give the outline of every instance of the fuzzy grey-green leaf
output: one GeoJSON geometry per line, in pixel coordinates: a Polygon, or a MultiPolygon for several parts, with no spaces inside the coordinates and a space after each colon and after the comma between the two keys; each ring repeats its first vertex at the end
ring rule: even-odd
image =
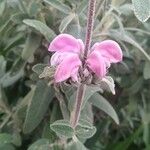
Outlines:
{"type": "Polygon", "coordinates": [[[72,128],[70,123],[68,122],[70,121],[64,120],[60,120],[56,121],[50,125],[50,128],[59,136],[66,137],[67,138],[71,138],[73,136],[74,132],[73,128],[72,128]]]}
{"type": "Polygon", "coordinates": [[[44,139],[40,139],[33,143],[28,149],[29,150],[49,150],[50,146],[49,145],[49,140],[47,139],[42,138],[44,139]]]}
{"type": "Polygon", "coordinates": [[[76,134],[79,138],[87,139],[92,137],[96,132],[96,128],[89,122],[85,120],[81,119],[83,120],[80,120],[75,130],[76,134]]]}
{"type": "Polygon", "coordinates": [[[147,61],[145,64],[143,72],[144,76],[144,79],[150,79],[150,62],[147,61]]]}
{"type": "Polygon", "coordinates": [[[54,38],[55,34],[54,31],[50,29],[47,25],[42,22],[38,20],[32,19],[26,19],[22,21],[29,26],[30,26],[34,28],[39,31],[43,36],[44,34],[44,37],[48,40],[46,41],[50,41],[54,38]]]}
{"type": "Polygon", "coordinates": [[[150,0],[132,0],[132,3],[134,8],[134,12],[137,18],[142,22],[144,22],[148,20],[150,16],[150,0]]]}
{"type": "Polygon", "coordinates": [[[24,60],[28,60],[32,55],[33,57],[33,55],[35,51],[40,45],[41,37],[36,34],[33,32],[31,32],[28,36],[28,37],[25,44],[24,48],[22,52],[22,57],[24,60]]]}
{"type": "Polygon", "coordinates": [[[35,129],[39,124],[43,118],[48,108],[50,103],[54,97],[54,93],[53,88],[49,87],[46,82],[41,80],[41,81],[38,82],[33,96],[31,100],[28,105],[28,107],[24,124],[23,131],[25,133],[29,133],[35,129]]]}
{"type": "Polygon", "coordinates": [[[44,68],[48,65],[40,63],[35,65],[32,67],[32,70],[39,75],[43,72],[44,68]]]}
{"type": "Polygon", "coordinates": [[[72,13],[70,14],[61,21],[61,23],[59,27],[59,30],[62,34],[73,19],[74,19],[75,15],[76,14],[72,13]]]}
{"type": "Polygon", "coordinates": [[[110,116],[118,125],[119,123],[119,119],[114,109],[108,101],[103,97],[99,94],[97,93],[95,93],[90,99],[89,101],[96,107],[100,109],[110,116]]]}
{"type": "Polygon", "coordinates": [[[11,135],[7,133],[1,133],[0,136],[0,145],[2,145],[8,143],[12,143],[13,138],[12,135],[11,135]]]}
{"type": "Polygon", "coordinates": [[[87,150],[85,146],[83,145],[84,144],[79,141],[72,141],[67,145],[66,150],[87,150]]]}
{"type": "Polygon", "coordinates": [[[5,74],[6,66],[6,61],[3,56],[0,55],[0,78],[5,74]]]}
{"type": "Polygon", "coordinates": [[[66,5],[60,2],[62,1],[59,0],[44,0],[44,3],[45,1],[48,5],[49,4],[60,11],[66,14],[70,14],[71,10],[70,7],[69,7],[66,5]]]}

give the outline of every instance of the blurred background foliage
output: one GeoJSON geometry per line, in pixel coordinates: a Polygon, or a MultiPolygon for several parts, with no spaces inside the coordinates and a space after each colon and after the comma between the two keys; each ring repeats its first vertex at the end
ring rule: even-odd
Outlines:
{"type": "MultiPolygon", "coordinates": [[[[59,119],[68,118],[68,108],[66,108],[68,101],[72,95],[73,89],[63,84],[61,90],[56,89],[52,86],[48,86],[46,82],[50,82],[51,78],[39,79],[38,75],[41,74],[43,68],[48,65],[51,54],[48,53],[47,48],[50,41],[59,33],[68,33],[84,40],[87,17],[87,10],[88,0],[0,0],[0,132],[0,150],[50,150],[48,149],[60,150],[64,147],[64,149],[79,150],[85,149],[81,143],[69,146],[66,142],[58,138],[54,132],[50,129],[49,124],[59,119]]],[[[112,39],[118,42],[122,48],[124,56],[123,62],[112,66],[109,74],[114,78],[116,87],[116,96],[105,91],[100,98],[105,99],[112,104],[119,117],[120,125],[116,125],[111,118],[102,111],[95,107],[91,107],[92,99],[86,105],[82,112],[82,118],[87,118],[87,120],[93,122],[98,131],[92,138],[81,140],[88,149],[93,150],[150,150],[150,59],[150,25],[149,21],[142,23],[134,15],[132,4],[130,0],[97,0],[95,22],[93,37],[93,42],[97,41],[101,41],[105,39],[112,39]]],[[[110,113],[105,110],[106,113],[110,113]]]]}

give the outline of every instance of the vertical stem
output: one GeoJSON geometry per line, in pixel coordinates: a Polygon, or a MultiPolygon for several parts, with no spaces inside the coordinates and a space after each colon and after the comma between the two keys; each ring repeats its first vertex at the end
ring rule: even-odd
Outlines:
{"type": "MultiPolygon", "coordinates": [[[[92,30],[93,30],[94,18],[95,10],[96,0],[89,0],[88,11],[87,29],[86,31],[85,46],[83,62],[83,66],[84,68],[86,57],[87,59],[87,56],[91,46],[92,30]]],[[[81,83],[78,86],[76,98],[75,105],[72,112],[71,113],[70,122],[73,128],[75,128],[77,126],[79,119],[81,111],[82,103],[83,103],[84,95],[86,87],[86,85],[81,83]]]]}
{"type": "Polygon", "coordinates": [[[77,92],[75,104],[73,111],[71,113],[71,117],[70,122],[73,128],[75,128],[79,120],[81,109],[82,104],[84,96],[85,90],[85,84],[83,84],[81,83],[78,87],[77,92]]]}
{"type": "Polygon", "coordinates": [[[91,46],[92,30],[93,32],[94,18],[95,10],[96,0],[89,0],[88,13],[87,27],[86,31],[85,46],[84,55],[83,64],[84,64],[88,54],[89,50],[91,46]]]}

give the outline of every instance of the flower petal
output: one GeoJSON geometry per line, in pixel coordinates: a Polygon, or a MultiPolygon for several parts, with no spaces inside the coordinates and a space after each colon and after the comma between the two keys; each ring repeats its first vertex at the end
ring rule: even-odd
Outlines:
{"type": "Polygon", "coordinates": [[[79,66],[75,67],[72,71],[71,75],[72,81],[76,82],[77,80],[78,82],[78,74],[79,66]]]}
{"type": "Polygon", "coordinates": [[[118,43],[112,40],[106,40],[104,41],[103,41],[99,43],[93,44],[95,45],[91,48],[94,50],[95,52],[95,50],[100,52],[100,54],[104,57],[106,62],[108,63],[108,62],[112,63],[116,63],[122,61],[122,57],[123,57],[122,51],[118,43]]]}
{"type": "Polygon", "coordinates": [[[55,73],[55,82],[61,82],[69,78],[69,77],[73,77],[74,80],[78,79],[77,78],[78,70],[81,65],[81,62],[78,55],[76,54],[71,54],[67,56],[58,66],[55,73]]]}
{"type": "Polygon", "coordinates": [[[56,66],[60,64],[65,58],[73,54],[74,56],[74,53],[70,52],[55,52],[51,57],[51,58],[50,62],[51,66],[56,66]]]}
{"type": "Polygon", "coordinates": [[[78,39],[74,38],[72,35],[66,34],[61,34],[59,35],[51,42],[49,46],[48,51],[64,52],[71,52],[80,53],[82,46],[83,48],[82,42],[78,39]]]}
{"type": "Polygon", "coordinates": [[[106,74],[106,64],[103,57],[101,55],[98,51],[94,51],[88,56],[87,60],[87,64],[88,66],[98,77],[103,78],[106,74]]]}

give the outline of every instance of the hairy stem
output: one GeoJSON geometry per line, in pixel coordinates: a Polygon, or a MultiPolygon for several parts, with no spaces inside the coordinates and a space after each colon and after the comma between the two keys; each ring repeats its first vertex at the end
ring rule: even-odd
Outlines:
{"type": "Polygon", "coordinates": [[[92,33],[93,29],[94,21],[95,10],[96,0],[89,0],[88,12],[88,16],[87,25],[86,31],[85,46],[84,55],[83,64],[84,64],[88,54],[89,50],[91,46],[92,33]]]}
{"type": "MultiPolygon", "coordinates": [[[[87,56],[91,46],[92,33],[94,22],[94,18],[95,10],[96,0],[89,0],[88,10],[88,14],[87,27],[85,41],[85,46],[83,62],[83,66],[84,68],[86,57],[87,59],[87,56]]],[[[79,119],[81,111],[82,103],[83,103],[84,95],[86,87],[86,85],[81,83],[78,86],[76,98],[75,105],[73,111],[71,113],[70,122],[73,128],[75,128],[77,126],[79,119]]]]}
{"type": "Polygon", "coordinates": [[[75,128],[79,120],[81,109],[82,104],[84,96],[86,85],[81,83],[78,87],[77,92],[75,104],[73,111],[71,113],[71,117],[70,122],[73,128],[75,128]]]}

